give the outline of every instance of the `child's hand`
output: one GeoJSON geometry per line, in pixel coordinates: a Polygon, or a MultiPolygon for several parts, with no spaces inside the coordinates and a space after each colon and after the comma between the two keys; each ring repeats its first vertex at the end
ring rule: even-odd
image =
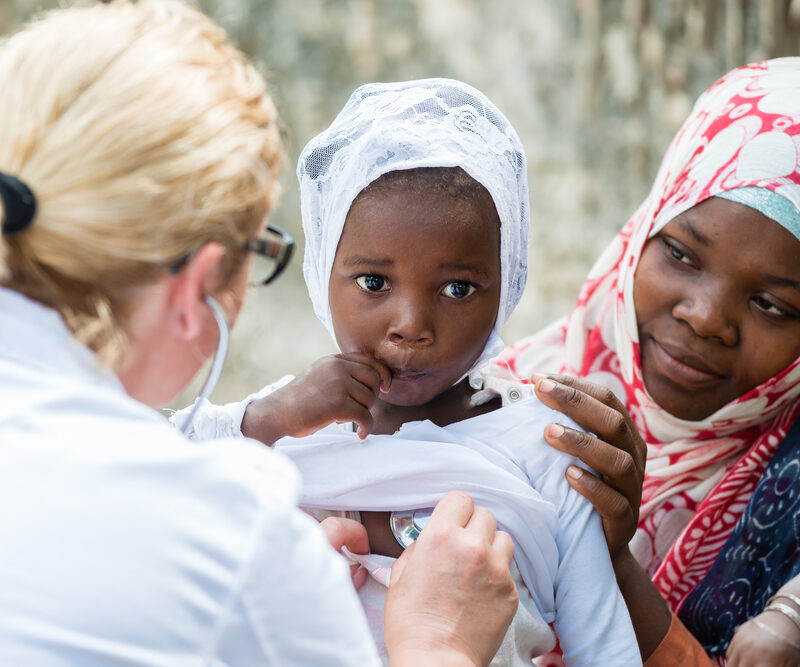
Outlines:
{"type": "Polygon", "coordinates": [[[284,436],[300,437],[311,434],[332,423],[356,422],[358,428],[357,433],[362,440],[370,433],[373,423],[370,409],[380,391],[387,392],[391,383],[391,372],[387,366],[363,352],[327,356],[318,360],[291,382],[273,393],[250,404],[246,410],[242,424],[242,433],[270,445],[284,436]]]}
{"type": "Polygon", "coordinates": [[[728,667],[789,667],[800,665],[800,651],[788,642],[800,643],[800,633],[792,621],[776,611],[767,611],[749,620],[738,628],[729,646],[726,654],[728,667]]]}

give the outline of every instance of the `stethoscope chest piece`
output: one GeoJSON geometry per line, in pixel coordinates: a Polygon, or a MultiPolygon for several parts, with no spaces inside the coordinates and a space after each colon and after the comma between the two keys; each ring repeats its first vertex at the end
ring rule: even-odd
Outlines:
{"type": "Polygon", "coordinates": [[[418,537],[431,515],[433,508],[422,508],[413,510],[395,511],[390,514],[389,523],[391,531],[398,542],[403,548],[409,547],[418,537]]]}

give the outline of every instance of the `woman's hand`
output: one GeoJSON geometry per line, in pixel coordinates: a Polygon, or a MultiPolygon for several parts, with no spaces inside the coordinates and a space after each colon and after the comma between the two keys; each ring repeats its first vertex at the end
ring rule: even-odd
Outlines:
{"type": "MultiPolygon", "coordinates": [[[[320,524],[334,550],[338,552],[344,547],[354,554],[365,554],[369,552],[369,542],[366,528],[359,522],[349,519],[337,517],[330,517],[323,520],[320,524]]],[[[356,564],[350,566],[351,579],[355,588],[359,589],[365,582],[368,574],[364,568],[356,564]]]]}
{"type": "Polygon", "coordinates": [[[373,423],[370,409],[380,391],[388,391],[391,381],[391,372],[387,366],[364,353],[350,353],[326,356],[318,360],[286,386],[250,404],[246,409],[241,428],[243,434],[269,445],[285,436],[301,437],[315,432],[332,423],[356,422],[358,428],[357,433],[362,440],[370,433],[373,423]]]}
{"type": "Polygon", "coordinates": [[[475,508],[471,497],[461,492],[450,492],[442,498],[416,542],[398,559],[392,569],[392,582],[387,594],[385,610],[385,639],[392,665],[488,665],[498,649],[517,607],[518,595],[509,568],[513,553],[513,544],[508,534],[497,530],[494,516],[485,509],[475,508]]]}
{"type": "Polygon", "coordinates": [[[576,466],[570,466],[566,472],[569,484],[593,503],[602,518],[604,530],[613,561],[634,535],[638,522],[646,455],[646,446],[625,407],[608,388],[567,375],[534,377],[536,394],[543,403],[566,414],[588,432],[584,433],[555,424],[548,425],[545,431],[545,440],[555,448],[575,456],[598,472],[599,478],[576,466]]]}
{"type": "Polygon", "coordinates": [[[736,631],[726,654],[728,667],[792,667],[800,665],[800,651],[788,642],[800,644],[800,632],[790,619],[775,611],[766,611],[741,625],[736,631]]]}

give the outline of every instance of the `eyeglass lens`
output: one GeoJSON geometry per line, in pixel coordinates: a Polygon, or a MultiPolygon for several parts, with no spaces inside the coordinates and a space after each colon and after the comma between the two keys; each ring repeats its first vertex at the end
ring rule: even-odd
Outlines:
{"type": "Polygon", "coordinates": [[[252,240],[249,247],[253,255],[250,274],[250,284],[256,286],[265,285],[275,280],[282,272],[291,257],[294,243],[290,235],[277,227],[268,225],[262,238],[252,240]]]}

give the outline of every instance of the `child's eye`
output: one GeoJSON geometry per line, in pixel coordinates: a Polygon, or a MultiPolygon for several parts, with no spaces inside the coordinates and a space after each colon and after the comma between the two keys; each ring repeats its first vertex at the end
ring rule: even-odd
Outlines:
{"type": "Polygon", "coordinates": [[[765,313],[771,316],[779,318],[786,318],[797,319],[798,315],[791,309],[786,308],[774,303],[766,298],[761,296],[754,296],[753,301],[757,307],[765,313]]]}
{"type": "Polygon", "coordinates": [[[693,260],[673,242],[666,238],[662,237],[662,241],[666,248],[667,252],[671,258],[679,262],[692,266],[694,265],[693,260]]]}
{"type": "Polygon", "coordinates": [[[465,281],[454,281],[445,285],[443,292],[445,296],[455,299],[462,299],[470,295],[476,291],[475,286],[465,281]]]}
{"type": "Polygon", "coordinates": [[[355,279],[358,286],[367,291],[376,292],[386,291],[388,288],[387,281],[382,276],[375,274],[367,274],[356,277],[355,279]]]}

